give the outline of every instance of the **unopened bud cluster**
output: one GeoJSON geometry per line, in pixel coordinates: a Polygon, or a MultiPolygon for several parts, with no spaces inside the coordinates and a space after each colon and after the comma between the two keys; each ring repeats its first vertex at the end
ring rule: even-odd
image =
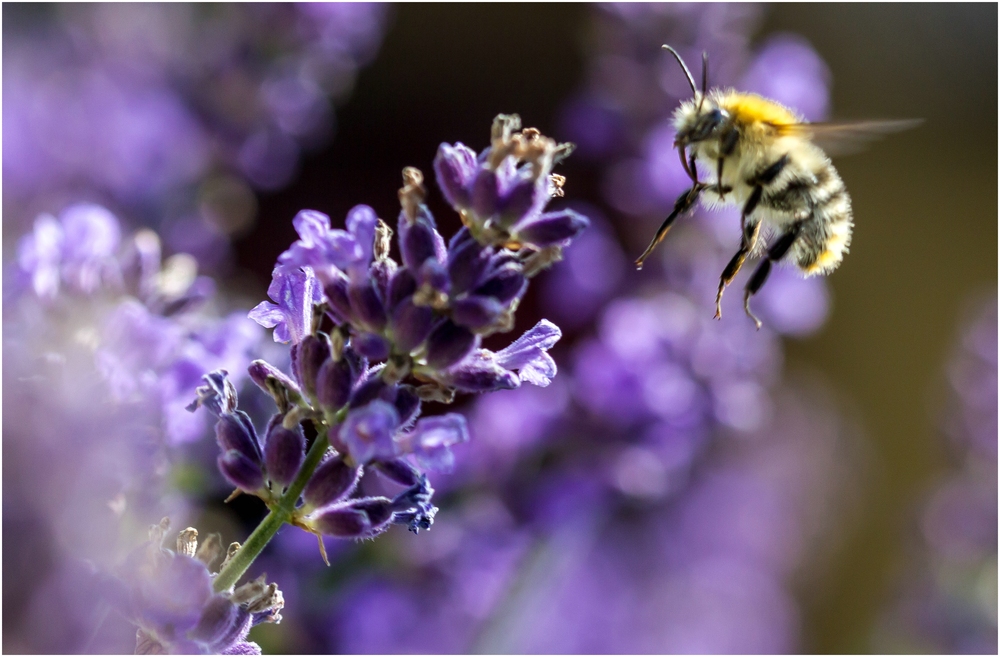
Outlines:
{"type": "Polygon", "coordinates": [[[259,359],[248,368],[252,380],[273,398],[278,410],[260,436],[247,415],[238,409],[235,390],[222,369],[208,374],[190,410],[203,405],[219,417],[216,433],[221,452],[218,462],[222,473],[243,492],[256,494],[271,505],[290,488],[302,491],[291,522],[311,532],[338,537],[364,538],[376,535],[395,522],[416,531],[431,526],[435,511],[425,470],[449,471],[454,461],[450,446],[469,440],[464,416],[453,414],[421,418],[423,401],[451,402],[457,393],[480,393],[515,388],[525,382],[545,387],[557,371],[548,351],[561,337],[560,329],[544,319],[501,351],[481,348],[483,336],[509,331],[530,278],[561,257],[561,251],[589,222],[573,210],[543,212],[550,198],[560,195],[565,179],[552,173],[552,167],[570,152],[571,145],[559,144],[532,129],[521,130],[519,117],[501,115],[494,121],[491,145],[479,155],[462,144],[441,145],[434,166],[441,191],[463,220],[463,227],[446,243],[426,205],[422,173],[414,168],[404,169],[396,236],[401,262],[390,257],[393,231],[369,206],[357,206],[348,213],[345,230],[332,228],[328,215],[302,210],[292,222],[300,238],[279,257],[268,293],[273,302],[262,302],[249,316],[274,332],[275,341],[291,343],[291,375],[259,359]],[[394,497],[353,497],[364,468],[375,469],[406,488],[394,497]],[[302,471],[311,447],[302,426],[310,426],[327,450],[313,471],[302,471]],[[306,477],[304,487],[293,486],[306,477]]]}

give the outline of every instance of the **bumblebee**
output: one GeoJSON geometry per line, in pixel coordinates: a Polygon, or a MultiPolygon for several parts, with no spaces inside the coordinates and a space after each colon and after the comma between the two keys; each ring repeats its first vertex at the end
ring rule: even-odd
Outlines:
{"type": "Polygon", "coordinates": [[[763,258],[744,288],[744,309],[759,330],[761,323],[750,310],[750,298],[759,291],[767,279],[773,264],[787,258],[807,276],[830,273],[840,264],[850,245],[853,225],[852,201],[838,172],[819,143],[850,144],[878,134],[912,127],[917,121],[904,121],[828,124],[807,123],[790,109],[759,95],[728,90],[707,90],[707,55],[703,55],[702,85],[699,92],[690,71],[679,54],[668,45],[663,45],[679,62],[691,87],[694,98],[683,102],[674,113],[675,141],[683,168],[692,181],[692,187],[683,193],[643,254],[634,262],[639,270],[679,216],[690,210],[700,198],[705,206],[736,205],[741,207],[741,245],[721,275],[716,300],[715,318],[721,319],[721,301],[724,291],[740,270],[747,258],[760,250],[763,258]],[[777,236],[763,249],[760,229],[765,222],[777,236]],[[712,174],[701,182],[696,165],[699,161],[712,174]]]}

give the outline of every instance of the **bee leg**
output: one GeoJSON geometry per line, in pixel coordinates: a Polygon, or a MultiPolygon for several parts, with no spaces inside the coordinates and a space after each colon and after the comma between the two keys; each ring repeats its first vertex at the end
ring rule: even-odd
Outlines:
{"type": "Polygon", "coordinates": [[[732,281],[740,270],[750,252],[754,249],[761,229],[761,222],[758,221],[749,226],[744,226],[740,248],[730,261],[721,275],[716,300],[716,306],[715,319],[721,319],[721,299],[725,289],[732,281]]]}
{"type": "Polygon", "coordinates": [[[801,223],[795,223],[783,234],[777,240],[768,250],[764,259],[758,266],[745,287],[744,306],[747,314],[754,322],[758,331],[763,323],[751,312],[749,305],[750,297],[758,292],[768,278],[773,262],[779,261],[788,251],[799,236],[801,228],[801,223]]]}
{"type": "Polygon", "coordinates": [[[693,187],[680,196],[675,203],[674,209],[661,225],[650,244],[639,258],[635,262],[636,267],[641,270],[645,260],[660,242],[664,239],[672,224],[678,216],[689,210],[700,196],[701,192],[705,189],[706,185],[702,183],[696,183],[693,187]]]}

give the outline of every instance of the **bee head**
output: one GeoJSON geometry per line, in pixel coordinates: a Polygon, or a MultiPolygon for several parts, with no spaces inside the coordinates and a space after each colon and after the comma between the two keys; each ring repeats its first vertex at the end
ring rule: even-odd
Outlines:
{"type": "Polygon", "coordinates": [[[663,45],[677,60],[684,72],[693,92],[693,99],[684,102],[675,114],[674,125],[677,132],[674,146],[682,149],[689,144],[705,140],[713,136],[728,118],[727,113],[713,101],[707,97],[707,53],[703,53],[702,83],[700,93],[696,86],[692,75],[679,53],[668,45],[663,45]]]}
{"type": "Polygon", "coordinates": [[[717,106],[715,102],[697,94],[694,100],[683,103],[676,113],[674,123],[677,132],[674,143],[675,147],[684,147],[690,144],[712,138],[717,132],[728,120],[728,113],[717,106]]]}

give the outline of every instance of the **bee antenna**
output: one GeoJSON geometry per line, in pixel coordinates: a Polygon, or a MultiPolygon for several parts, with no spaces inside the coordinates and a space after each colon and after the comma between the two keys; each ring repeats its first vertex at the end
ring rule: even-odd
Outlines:
{"type": "Polygon", "coordinates": [[[707,51],[703,51],[703,58],[702,83],[701,87],[702,91],[702,95],[699,101],[698,111],[700,114],[704,100],[707,93],[708,63],[708,58],[707,51]]]}
{"type": "Polygon", "coordinates": [[[693,94],[697,96],[697,88],[695,84],[693,76],[678,52],[668,45],[664,44],[661,48],[668,50],[676,59],[682,68],[692,89],[693,94]]]}

